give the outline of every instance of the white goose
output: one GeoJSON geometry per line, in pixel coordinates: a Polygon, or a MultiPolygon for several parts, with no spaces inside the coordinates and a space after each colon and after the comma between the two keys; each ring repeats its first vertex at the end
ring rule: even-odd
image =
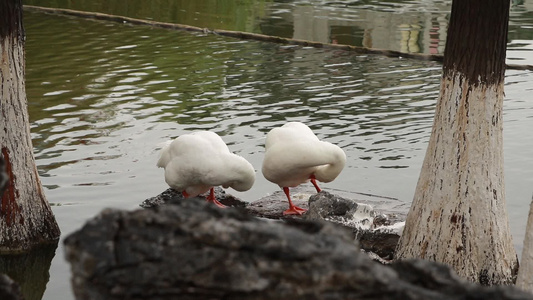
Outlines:
{"type": "Polygon", "coordinates": [[[262,172],[265,178],[270,181],[277,184],[282,188],[288,199],[289,203],[289,208],[283,212],[284,215],[295,214],[299,215],[303,214],[306,210],[296,206],[292,203],[289,192],[289,187],[295,187],[310,180],[315,187],[318,193],[321,191],[316,182],[316,180],[323,182],[330,182],[338,176],[344,167],[346,160],[346,156],[343,150],[339,147],[328,142],[320,141],[310,128],[304,124],[299,122],[289,122],[282,126],[271,130],[267,135],[265,145],[265,156],[262,167],[262,172]]]}
{"type": "Polygon", "coordinates": [[[255,171],[251,164],[241,156],[231,153],[221,137],[215,133],[207,131],[201,131],[179,136],[167,146],[161,150],[161,155],[156,165],[165,169],[165,180],[170,187],[182,193],[185,198],[193,197],[211,190],[207,200],[221,207],[226,207],[215,199],[214,186],[230,187],[238,191],[245,191],[251,188],[255,180],[255,171]]]}

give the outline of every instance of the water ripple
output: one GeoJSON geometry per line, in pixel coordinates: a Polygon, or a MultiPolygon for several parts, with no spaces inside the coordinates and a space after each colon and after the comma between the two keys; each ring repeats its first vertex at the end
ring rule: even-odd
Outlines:
{"type": "MultiPolygon", "coordinates": [[[[55,191],[70,191],[66,187],[83,188],[92,193],[100,193],[100,189],[124,186],[136,178],[144,178],[143,187],[162,186],[161,173],[153,166],[157,158],[156,144],[194,130],[212,130],[222,135],[232,150],[250,160],[256,169],[260,170],[264,148],[264,136],[271,129],[288,121],[301,121],[309,125],[320,138],[341,145],[349,158],[344,174],[331,186],[375,193],[377,188],[385,194],[402,193],[407,181],[413,188],[430,133],[435,105],[439,91],[441,66],[435,63],[370,56],[358,56],[347,52],[234,40],[215,36],[157,30],[65,18],[57,18],[29,13],[27,52],[27,88],[35,151],[40,173],[50,179],[46,186],[53,186],[55,191]],[[48,43],[62,49],[62,57],[47,54],[40,49],[48,43]],[[391,178],[387,185],[380,184],[378,178],[391,178]],[[352,185],[355,178],[361,183],[352,185]]],[[[527,94],[531,80],[529,73],[511,72],[507,76],[506,125],[519,126],[517,120],[531,119],[531,109],[525,110],[527,94]]],[[[270,185],[259,176],[258,185],[251,193],[251,198],[259,198],[270,185]]],[[[518,149],[523,145],[509,142],[518,149]]]]}

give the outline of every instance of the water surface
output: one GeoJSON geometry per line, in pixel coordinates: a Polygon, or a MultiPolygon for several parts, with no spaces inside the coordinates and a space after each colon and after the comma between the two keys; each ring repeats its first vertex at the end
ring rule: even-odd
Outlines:
{"type": "MultiPolygon", "coordinates": [[[[92,0],[69,1],[65,0],[27,0],[25,4],[93,11],[144,19],[185,24],[212,29],[221,29],[234,30],[329,43],[335,43],[416,53],[442,54],[445,46],[446,32],[451,4],[451,0],[392,0],[386,1],[370,0],[350,1],[308,0],[278,1],[257,0],[237,1],[220,0],[216,1],[164,0],[118,0],[114,1],[92,0]]],[[[509,45],[508,59],[510,63],[533,64],[531,53],[533,49],[533,33],[532,29],[533,7],[531,0],[513,0],[512,4],[509,28],[509,45]]]]}
{"type": "MultiPolygon", "coordinates": [[[[239,40],[211,35],[166,30],[26,12],[27,50],[26,77],[32,135],[39,172],[64,237],[105,208],[135,209],[141,201],[166,189],[162,170],[155,167],[158,156],[158,144],[193,130],[211,130],[220,134],[231,150],[249,160],[257,171],[257,181],[252,190],[243,193],[231,192],[247,201],[252,201],[276,190],[277,186],[265,180],[260,172],[264,149],[264,137],[269,130],[288,121],[300,121],[309,125],[320,138],[338,144],[348,156],[347,166],[337,180],[322,187],[396,197],[408,206],[412,198],[430,132],[435,103],[438,93],[441,66],[437,63],[372,56],[359,56],[345,52],[239,40]]],[[[53,5],[208,27],[256,32],[322,41],[346,43],[398,50],[427,53],[442,53],[449,1],[354,2],[292,1],[153,1],[52,1],[53,5]],[[313,28],[303,32],[297,28],[313,28]]],[[[533,184],[533,141],[528,134],[533,125],[533,105],[527,98],[533,88],[533,72],[509,70],[506,75],[506,96],[504,104],[504,140],[507,199],[511,225],[516,247],[520,252],[533,184]]],[[[533,21],[530,7],[527,3],[513,7],[509,46],[510,60],[520,63],[533,61],[531,28],[533,21]]],[[[69,268],[60,245],[54,258],[44,299],[72,299],[69,268]]],[[[51,1],[26,1],[27,5],[51,1]]]]}

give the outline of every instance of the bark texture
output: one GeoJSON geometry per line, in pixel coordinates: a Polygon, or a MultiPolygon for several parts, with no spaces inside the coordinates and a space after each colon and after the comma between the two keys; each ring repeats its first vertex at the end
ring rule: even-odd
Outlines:
{"type": "Polygon", "coordinates": [[[509,17],[510,0],[453,0],[452,5],[452,13],[447,33],[443,69],[445,77],[453,77],[455,73],[461,73],[471,84],[476,85],[483,83],[489,85],[503,83],[505,70],[506,47],[509,17]]]}
{"type": "Polygon", "coordinates": [[[531,201],[530,207],[526,229],[526,233],[523,245],[521,263],[517,279],[516,286],[528,292],[533,293],[533,200],[531,201]]]}
{"type": "Polygon", "coordinates": [[[44,195],[37,171],[33,154],[29,123],[25,90],[24,33],[22,22],[22,2],[17,0],[0,1],[0,137],[0,151],[5,163],[5,171],[8,177],[8,182],[4,192],[0,196],[0,252],[24,251],[39,243],[58,240],[60,232],[49,205],[44,195]]]}
{"type": "Polygon", "coordinates": [[[396,254],[398,259],[416,257],[437,261],[450,265],[461,277],[488,285],[513,283],[516,277],[518,263],[509,228],[505,202],[503,163],[502,119],[503,89],[507,27],[510,1],[482,0],[454,0],[452,7],[452,12],[447,39],[440,94],[437,104],[432,132],[412,204],[396,254]]]}

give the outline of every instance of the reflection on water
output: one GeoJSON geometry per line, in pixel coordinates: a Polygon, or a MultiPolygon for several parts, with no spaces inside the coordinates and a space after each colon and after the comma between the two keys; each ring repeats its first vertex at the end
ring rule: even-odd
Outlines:
{"type": "Polygon", "coordinates": [[[54,243],[49,245],[42,245],[33,249],[29,253],[8,255],[4,255],[0,256],[0,274],[6,274],[20,285],[21,291],[25,300],[38,300],[42,298],[50,277],[49,272],[50,266],[58,244],[54,243]]]}
{"type": "MultiPolygon", "coordinates": [[[[27,0],[25,4],[93,11],[145,19],[185,24],[215,29],[227,29],[322,42],[343,44],[416,53],[443,54],[451,4],[451,0],[412,0],[382,1],[374,0],[352,1],[309,0],[279,1],[256,0],[240,1],[197,1],[181,0],[177,1],[161,0],[144,1],[140,0],[105,1],[101,0],[80,0],[76,1],[62,0],[27,0]]],[[[533,1],[513,1],[509,31],[509,62],[516,64],[533,64],[532,54],[533,46],[531,25],[533,21],[533,1]]]]}
{"type": "MultiPolygon", "coordinates": [[[[435,63],[371,56],[358,56],[344,52],[237,40],[210,35],[188,33],[31,13],[25,13],[27,35],[27,92],[36,159],[46,192],[64,236],[75,230],[105,207],[133,209],[143,200],[166,189],[162,171],[154,166],[158,156],[157,145],[191,130],[210,129],[220,134],[231,150],[245,157],[258,170],[256,185],[249,192],[233,193],[249,202],[278,189],[262,177],[260,171],[264,150],[264,136],[270,129],[287,121],[303,121],[321,138],[337,144],[345,150],[348,158],[347,166],[338,179],[325,187],[397,197],[406,203],[411,200],[429,136],[435,101],[438,95],[441,65],[435,63]]],[[[264,1],[222,1],[213,7],[202,1],[128,1],[127,5],[118,1],[81,1],[52,1],[60,6],[92,10],[172,22],[186,16],[191,25],[284,34],[309,34],[314,40],[338,32],[337,41],[345,43],[347,39],[376,46],[379,40],[396,41],[382,47],[399,50],[400,44],[393,36],[404,36],[406,48],[429,52],[432,44],[439,53],[449,1],[359,2],[343,4],[343,0],[327,6],[323,1],[268,2],[264,1]],[[426,33],[433,18],[444,23],[433,28],[440,35],[426,33]],[[382,29],[359,27],[380,24],[382,29]],[[426,37],[434,38],[433,42],[421,43],[426,37]]],[[[505,160],[508,204],[515,244],[520,248],[533,180],[532,141],[524,138],[533,124],[533,105],[526,100],[532,88],[533,74],[522,71],[509,71],[506,78],[505,123],[505,160]]],[[[44,299],[72,299],[69,286],[69,272],[60,247],[51,267],[51,276],[44,299]]],[[[518,31],[512,32],[525,41],[513,47],[530,47],[532,38],[518,31]]],[[[524,28],[533,23],[529,17],[528,22],[514,23],[513,28],[524,28]]],[[[530,13],[526,11],[514,14],[524,18],[530,13]]],[[[520,58],[532,59],[521,52],[520,58]]],[[[25,1],[31,4],[44,1],[25,1]]]]}

